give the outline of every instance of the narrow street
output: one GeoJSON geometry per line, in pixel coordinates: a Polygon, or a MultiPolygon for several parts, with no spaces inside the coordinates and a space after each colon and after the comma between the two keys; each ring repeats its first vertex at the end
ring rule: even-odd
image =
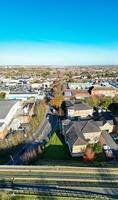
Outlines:
{"type": "Polygon", "coordinates": [[[59,125],[59,121],[58,117],[50,113],[49,108],[48,108],[45,115],[44,119],[41,124],[39,128],[35,131],[36,132],[32,134],[31,142],[26,143],[22,148],[22,149],[15,154],[15,156],[13,156],[11,160],[10,160],[5,164],[10,165],[19,165],[23,164],[23,160],[22,157],[24,153],[29,151],[34,148],[34,150],[37,146],[41,146],[41,143],[45,141],[45,142],[49,142],[48,141],[52,133],[58,129],[59,125]],[[47,115],[49,116],[47,120],[47,115]]]}

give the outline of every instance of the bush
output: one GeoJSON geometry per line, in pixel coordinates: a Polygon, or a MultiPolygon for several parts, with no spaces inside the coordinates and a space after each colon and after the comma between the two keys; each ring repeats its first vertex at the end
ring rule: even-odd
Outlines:
{"type": "Polygon", "coordinates": [[[93,161],[95,158],[95,153],[91,147],[88,147],[86,150],[84,158],[85,161],[93,161]]]}

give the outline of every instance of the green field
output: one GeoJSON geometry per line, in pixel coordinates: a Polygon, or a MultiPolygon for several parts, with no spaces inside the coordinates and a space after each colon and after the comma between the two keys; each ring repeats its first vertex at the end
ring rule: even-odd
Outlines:
{"type": "Polygon", "coordinates": [[[10,193],[0,192],[0,199],[3,200],[74,200],[72,199],[77,200],[86,200],[86,199],[90,200],[94,199],[95,200],[110,200],[113,198],[102,197],[104,198],[100,197],[88,197],[90,196],[84,197],[77,197],[79,198],[73,197],[63,197],[49,196],[45,197],[47,196],[32,195],[27,195],[15,194],[11,193],[10,195],[10,193]]]}
{"type": "Polygon", "coordinates": [[[60,139],[56,133],[53,133],[53,134],[50,140],[46,146],[42,155],[42,159],[46,159],[59,160],[63,160],[70,159],[70,156],[69,151],[67,145],[63,142],[63,138],[60,137],[60,139]]]}

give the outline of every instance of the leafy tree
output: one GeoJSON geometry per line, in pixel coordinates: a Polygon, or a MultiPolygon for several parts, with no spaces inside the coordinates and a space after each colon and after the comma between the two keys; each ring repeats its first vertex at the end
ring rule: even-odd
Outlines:
{"type": "Polygon", "coordinates": [[[58,80],[54,82],[53,85],[53,95],[56,96],[60,95],[61,96],[63,92],[63,86],[61,81],[58,80]]]}
{"type": "Polygon", "coordinates": [[[95,96],[91,97],[89,97],[85,99],[86,104],[87,103],[92,107],[96,107],[100,105],[100,103],[101,103],[99,98],[95,96]]]}
{"type": "Polygon", "coordinates": [[[92,77],[91,74],[88,74],[87,77],[89,79],[93,78],[92,77]]]}
{"type": "Polygon", "coordinates": [[[96,143],[97,144],[93,144],[92,147],[93,151],[97,154],[101,153],[102,151],[102,146],[100,144],[96,143]]]}
{"type": "Polygon", "coordinates": [[[0,100],[1,100],[5,99],[6,95],[6,93],[2,92],[0,94],[0,100]]]}
{"type": "Polygon", "coordinates": [[[50,72],[48,71],[45,72],[41,75],[45,78],[49,76],[50,74],[50,72]]]}
{"type": "Polygon", "coordinates": [[[66,72],[67,79],[68,77],[68,81],[74,81],[72,79],[73,75],[72,72],[68,72],[67,74],[66,72]]]}
{"type": "Polygon", "coordinates": [[[64,102],[64,97],[59,95],[60,96],[55,96],[50,102],[52,106],[58,109],[61,107],[63,100],[64,102]]]}
{"type": "Polygon", "coordinates": [[[118,103],[111,103],[108,108],[113,114],[118,116],[118,103]]]}
{"type": "Polygon", "coordinates": [[[107,110],[109,106],[112,102],[112,98],[104,96],[101,104],[102,108],[103,108],[107,110]]]}
{"type": "Polygon", "coordinates": [[[113,103],[118,103],[118,96],[117,94],[114,98],[113,96],[113,103]]]}
{"type": "Polygon", "coordinates": [[[86,150],[84,158],[85,161],[93,161],[95,158],[95,153],[91,147],[88,147],[86,150]]]}

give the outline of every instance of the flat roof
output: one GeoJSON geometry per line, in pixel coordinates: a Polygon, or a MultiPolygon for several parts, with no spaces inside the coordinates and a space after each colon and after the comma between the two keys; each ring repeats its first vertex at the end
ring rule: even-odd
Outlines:
{"type": "Polygon", "coordinates": [[[0,101],[0,119],[4,119],[6,117],[10,110],[13,106],[14,105],[15,105],[17,101],[15,100],[5,100],[3,101],[4,100],[0,101]]]}
{"type": "Polygon", "coordinates": [[[0,126],[1,128],[4,123],[2,122],[0,122],[0,126]]]}
{"type": "Polygon", "coordinates": [[[20,91],[16,92],[17,91],[13,92],[10,92],[9,95],[21,95],[21,94],[25,95],[32,94],[30,95],[34,94],[38,94],[38,92],[24,92],[20,91]]]}

